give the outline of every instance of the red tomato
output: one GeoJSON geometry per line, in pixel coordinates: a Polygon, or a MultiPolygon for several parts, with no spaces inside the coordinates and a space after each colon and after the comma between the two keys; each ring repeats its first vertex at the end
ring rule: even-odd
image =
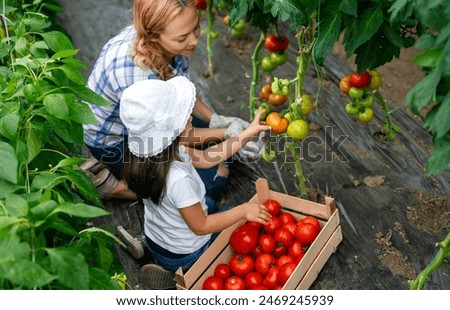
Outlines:
{"type": "Polygon", "coordinates": [[[312,216],[306,216],[306,217],[300,220],[299,221],[297,224],[300,222],[303,223],[309,223],[315,226],[318,231],[320,231],[321,228],[320,223],[316,217],[312,216]]]}
{"type": "Polygon", "coordinates": [[[355,72],[350,76],[349,83],[351,87],[363,88],[369,85],[371,80],[371,76],[369,72],[367,71],[360,75],[356,72],[355,72]]]}
{"type": "Polygon", "coordinates": [[[294,222],[289,222],[285,224],[282,227],[288,230],[293,234],[295,233],[295,230],[297,226],[297,222],[293,223],[294,222]]]}
{"type": "Polygon", "coordinates": [[[263,226],[265,231],[270,234],[276,233],[275,232],[276,230],[282,226],[281,220],[276,216],[272,216],[270,220],[263,226]]]}
{"type": "Polygon", "coordinates": [[[283,224],[289,223],[291,222],[296,223],[297,221],[296,219],[291,213],[287,212],[281,212],[278,217],[279,217],[283,224]]]}
{"type": "Polygon", "coordinates": [[[286,247],[281,243],[276,243],[276,245],[275,249],[273,253],[276,258],[277,258],[283,255],[287,254],[287,247],[286,247]]]}
{"type": "Polygon", "coordinates": [[[206,279],[205,280],[202,286],[202,289],[205,290],[223,290],[224,288],[224,280],[216,276],[211,276],[206,279]]]}
{"type": "Polygon", "coordinates": [[[220,263],[222,264],[217,265],[214,270],[214,275],[224,280],[225,280],[230,276],[231,272],[230,266],[229,265],[225,263],[220,263]]]}
{"type": "Polygon", "coordinates": [[[300,243],[304,244],[308,244],[312,243],[317,236],[319,232],[316,227],[312,224],[308,223],[299,223],[295,231],[295,236],[300,243]]]}
{"type": "Polygon", "coordinates": [[[274,52],[282,51],[286,50],[289,44],[289,41],[287,37],[283,35],[276,36],[272,35],[268,35],[265,39],[265,46],[269,51],[274,52]]]}
{"type": "Polygon", "coordinates": [[[294,238],[294,234],[291,233],[287,228],[281,227],[274,232],[274,237],[275,241],[281,243],[284,247],[288,247],[292,242],[294,238]]]}
{"type": "Polygon", "coordinates": [[[284,285],[291,275],[295,269],[297,265],[297,263],[293,262],[289,262],[279,267],[279,279],[280,284],[284,285]]]}
{"type": "Polygon", "coordinates": [[[278,216],[280,214],[281,210],[281,206],[277,201],[272,199],[269,199],[265,201],[264,204],[267,208],[269,213],[272,215],[278,216]]]}
{"type": "Polygon", "coordinates": [[[245,277],[245,275],[254,270],[255,265],[255,261],[254,260],[250,255],[246,254],[242,254],[236,253],[231,259],[229,263],[230,268],[233,274],[241,277],[245,277]]]}
{"type": "Polygon", "coordinates": [[[270,289],[274,288],[275,286],[279,284],[279,271],[278,267],[274,266],[270,268],[270,269],[263,280],[263,285],[270,289]]]}
{"type": "Polygon", "coordinates": [[[257,285],[256,285],[251,288],[251,290],[265,290],[269,289],[265,286],[261,284],[257,285]]]}
{"type": "Polygon", "coordinates": [[[259,273],[255,271],[250,271],[245,277],[245,281],[247,289],[252,289],[257,285],[261,285],[263,281],[263,276],[259,273]]]}
{"type": "Polygon", "coordinates": [[[259,222],[251,221],[249,221],[245,224],[247,225],[255,227],[258,231],[262,228],[263,224],[259,222]]]}
{"type": "Polygon", "coordinates": [[[303,257],[304,254],[303,249],[303,245],[298,240],[294,240],[288,248],[288,254],[296,259],[303,257]]]}
{"type": "Polygon", "coordinates": [[[258,242],[259,232],[255,227],[248,225],[244,224],[233,231],[230,237],[230,244],[234,251],[238,253],[247,254],[253,251],[256,246],[258,242]]]}
{"type": "Polygon", "coordinates": [[[275,249],[275,239],[273,235],[267,233],[265,234],[260,235],[259,240],[259,245],[264,253],[272,253],[275,249]]]}
{"type": "Polygon", "coordinates": [[[277,266],[280,267],[286,263],[295,262],[295,258],[293,256],[287,255],[281,255],[277,260],[277,266]]]}
{"type": "Polygon", "coordinates": [[[236,276],[231,276],[225,281],[224,288],[226,290],[244,290],[246,289],[245,280],[240,277],[236,276]]]}
{"type": "Polygon", "coordinates": [[[255,262],[255,270],[262,275],[266,275],[271,267],[275,266],[276,264],[276,258],[271,254],[267,253],[263,253],[256,257],[255,262]]]}
{"type": "Polygon", "coordinates": [[[195,4],[197,9],[200,10],[206,10],[207,5],[206,0],[196,0],[195,4]]]}

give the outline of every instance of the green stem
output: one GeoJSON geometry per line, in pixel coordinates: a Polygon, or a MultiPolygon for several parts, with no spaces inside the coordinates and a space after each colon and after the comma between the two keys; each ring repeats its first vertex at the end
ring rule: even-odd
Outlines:
{"type": "Polygon", "coordinates": [[[258,84],[260,77],[259,72],[260,60],[260,51],[264,44],[265,35],[262,31],[259,39],[251,57],[252,61],[252,79],[249,92],[249,106],[250,120],[254,120],[253,119],[256,109],[255,102],[257,97],[256,96],[256,85],[258,84]]]}
{"type": "Polygon", "coordinates": [[[438,243],[439,250],[433,260],[428,264],[426,268],[421,271],[415,280],[409,281],[409,286],[411,290],[419,290],[423,288],[431,273],[438,269],[446,266],[448,264],[444,261],[450,257],[450,232],[444,240],[438,243]]]}
{"type": "Polygon", "coordinates": [[[295,174],[299,188],[299,197],[306,199],[307,199],[306,186],[306,181],[303,172],[302,168],[301,161],[300,153],[295,151],[295,148],[296,144],[293,140],[292,142],[287,142],[288,144],[288,148],[290,151],[294,159],[294,164],[295,174]]]}
{"type": "Polygon", "coordinates": [[[380,103],[386,119],[385,129],[386,131],[385,139],[389,141],[394,139],[395,131],[393,126],[389,109],[387,102],[378,90],[376,90],[374,94],[374,95],[380,103]]]}

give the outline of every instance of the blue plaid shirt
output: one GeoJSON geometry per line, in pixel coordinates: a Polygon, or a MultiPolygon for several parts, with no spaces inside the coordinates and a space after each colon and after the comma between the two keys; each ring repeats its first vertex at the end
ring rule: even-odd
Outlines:
{"type": "MultiPolygon", "coordinates": [[[[103,145],[112,146],[122,141],[127,134],[126,129],[119,116],[120,99],[123,91],[134,83],[138,81],[149,79],[159,79],[158,75],[152,70],[144,70],[136,65],[133,61],[131,54],[133,42],[136,36],[136,32],[133,26],[128,26],[104,46],[91,74],[88,79],[87,86],[94,91],[109,101],[112,104],[108,106],[98,106],[93,104],[89,104],[98,122],[97,124],[87,124],[83,125],[84,131],[84,142],[88,145],[94,147],[100,147],[103,145]]],[[[172,71],[174,75],[187,75],[189,64],[189,58],[184,56],[176,56],[172,64],[172,71]]]]}

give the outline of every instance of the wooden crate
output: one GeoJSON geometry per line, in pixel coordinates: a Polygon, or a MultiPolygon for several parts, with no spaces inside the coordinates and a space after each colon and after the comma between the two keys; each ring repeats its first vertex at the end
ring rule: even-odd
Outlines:
{"type": "MultiPolygon", "coordinates": [[[[312,215],[318,218],[321,225],[321,230],[318,236],[310,246],[302,259],[288,280],[283,287],[284,290],[301,289],[308,289],[312,284],[331,255],[336,251],[337,247],[342,240],[342,231],[340,225],[339,213],[335,206],[333,197],[325,197],[325,204],[320,204],[296,197],[291,196],[270,190],[266,179],[258,179],[256,182],[256,189],[257,193],[249,201],[256,202],[262,203],[270,198],[278,201],[282,207],[282,211],[292,213],[298,219],[302,218],[308,215],[312,215]]],[[[229,262],[234,253],[229,243],[230,236],[234,230],[246,221],[240,221],[221,232],[213,243],[189,270],[185,273],[180,269],[176,271],[177,289],[199,290],[207,277],[213,275],[215,267],[219,264],[229,262]]]]}

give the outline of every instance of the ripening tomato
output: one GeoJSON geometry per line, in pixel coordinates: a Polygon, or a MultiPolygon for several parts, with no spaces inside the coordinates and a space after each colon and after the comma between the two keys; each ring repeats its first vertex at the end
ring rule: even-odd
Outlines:
{"type": "Polygon", "coordinates": [[[224,280],[216,276],[211,276],[206,279],[205,280],[202,286],[202,289],[205,290],[223,290],[224,288],[224,280]]]}
{"type": "Polygon", "coordinates": [[[346,75],[340,80],[339,85],[340,90],[345,94],[348,94],[350,88],[350,84],[349,82],[351,75],[346,75]]]}
{"type": "Polygon", "coordinates": [[[224,288],[226,290],[244,290],[246,289],[245,280],[242,278],[238,276],[231,276],[225,281],[224,288]]]}
{"type": "Polygon", "coordinates": [[[269,253],[261,253],[263,254],[258,255],[255,260],[255,270],[263,276],[267,274],[270,268],[276,265],[276,260],[275,256],[269,253]]]}
{"type": "Polygon", "coordinates": [[[275,233],[276,230],[282,226],[282,223],[279,217],[272,215],[271,219],[263,226],[264,230],[268,233],[271,234],[275,233]]]}
{"type": "Polygon", "coordinates": [[[207,5],[206,0],[196,0],[195,5],[198,10],[206,10],[207,5]]]}
{"type": "Polygon", "coordinates": [[[295,236],[299,242],[305,245],[312,243],[320,232],[317,229],[313,224],[309,223],[299,223],[296,228],[295,232],[295,236]]]}
{"type": "Polygon", "coordinates": [[[272,93],[269,95],[268,102],[273,106],[277,106],[281,105],[286,102],[287,97],[288,96],[279,94],[272,93]]]}
{"type": "Polygon", "coordinates": [[[364,72],[364,73],[360,75],[356,72],[355,72],[350,76],[349,83],[351,87],[363,88],[369,85],[371,80],[371,76],[369,72],[367,71],[364,72]]]}
{"type": "Polygon", "coordinates": [[[259,238],[259,245],[264,253],[272,253],[275,249],[275,239],[273,235],[269,234],[265,233],[267,234],[261,234],[259,238]]]}
{"type": "Polygon", "coordinates": [[[217,277],[221,278],[222,280],[226,280],[230,275],[231,274],[231,270],[229,265],[225,263],[221,263],[216,266],[214,270],[214,275],[217,277]]]}
{"type": "Polygon", "coordinates": [[[267,50],[271,52],[277,52],[286,50],[288,48],[289,42],[288,38],[286,36],[282,35],[277,36],[273,35],[268,35],[265,39],[264,43],[267,50]]]}
{"type": "Polygon", "coordinates": [[[289,124],[287,130],[287,134],[291,137],[297,140],[302,140],[308,136],[310,132],[309,124],[306,120],[300,119],[296,119],[298,120],[295,120],[289,124]]]}
{"type": "Polygon", "coordinates": [[[302,115],[305,116],[306,116],[312,111],[313,107],[313,101],[310,95],[302,95],[302,101],[300,105],[300,110],[302,115]]]}
{"type": "Polygon", "coordinates": [[[285,228],[282,226],[274,232],[274,237],[275,241],[281,243],[283,246],[288,247],[292,242],[294,238],[294,234],[293,234],[286,228],[285,228]]]}
{"type": "Polygon", "coordinates": [[[382,82],[382,78],[380,74],[375,70],[370,70],[369,73],[371,76],[370,85],[369,83],[369,88],[372,89],[376,90],[377,89],[381,86],[382,82]]]}
{"type": "Polygon", "coordinates": [[[285,132],[286,132],[287,128],[288,128],[289,122],[286,118],[281,118],[280,114],[277,112],[271,112],[266,118],[266,124],[271,127],[271,132],[275,134],[281,134],[285,132]]]}
{"type": "Polygon", "coordinates": [[[268,101],[269,97],[269,96],[272,92],[271,88],[271,84],[266,84],[261,88],[260,95],[260,99],[264,101],[268,101]]]}
{"type": "Polygon", "coordinates": [[[296,223],[297,221],[296,219],[291,213],[287,212],[281,212],[279,215],[279,217],[283,225],[290,222],[296,223]]]}
{"type": "Polygon", "coordinates": [[[254,289],[252,288],[258,285],[262,285],[263,280],[263,276],[259,273],[255,271],[250,271],[245,277],[245,281],[247,289],[254,289]]]}
{"type": "Polygon", "coordinates": [[[287,262],[287,263],[279,267],[278,272],[278,280],[281,285],[284,285],[287,281],[291,275],[294,271],[297,266],[297,263],[295,262],[287,262]]]}
{"type": "Polygon", "coordinates": [[[231,271],[233,274],[238,276],[243,277],[251,271],[253,271],[255,264],[254,260],[251,255],[246,254],[242,254],[236,253],[230,260],[229,264],[231,271]]]}
{"type": "Polygon", "coordinates": [[[247,254],[251,252],[256,246],[258,242],[259,233],[257,229],[250,225],[244,224],[233,231],[230,237],[230,244],[232,248],[235,252],[243,254],[247,254]]]}
{"type": "Polygon", "coordinates": [[[278,201],[277,201],[273,199],[268,199],[263,203],[267,208],[268,212],[272,215],[278,216],[280,214],[281,210],[281,206],[278,201]]]}

